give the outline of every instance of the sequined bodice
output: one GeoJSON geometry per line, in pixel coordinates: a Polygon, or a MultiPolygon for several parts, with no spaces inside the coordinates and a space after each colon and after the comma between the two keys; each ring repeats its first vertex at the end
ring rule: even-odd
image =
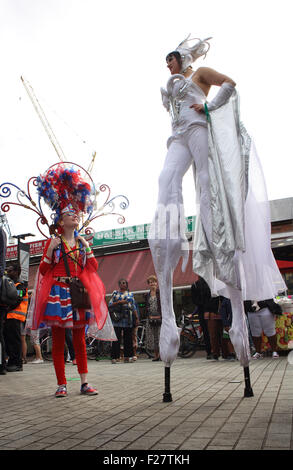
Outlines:
{"type": "Polygon", "coordinates": [[[168,79],[166,90],[161,88],[163,104],[169,112],[171,116],[173,133],[181,133],[188,129],[192,125],[198,124],[206,126],[206,118],[204,113],[197,113],[194,109],[189,107],[193,104],[202,104],[206,102],[206,97],[203,91],[192,80],[192,76],[185,78],[183,75],[175,74],[168,79]]]}

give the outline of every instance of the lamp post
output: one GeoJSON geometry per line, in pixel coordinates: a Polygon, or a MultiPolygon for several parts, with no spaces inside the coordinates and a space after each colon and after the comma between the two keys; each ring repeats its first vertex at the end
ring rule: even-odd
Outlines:
{"type": "Polygon", "coordinates": [[[29,245],[25,243],[22,243],[21,240],[25,240],[26,237],[34,237],[35,235],[31,233],[24,233],[26,234],[14,235],[12,237],[18,240],[18,262],[21,268],[21,272],[20,279],[27,284],[28,284],[29,276],[29,245]]]}

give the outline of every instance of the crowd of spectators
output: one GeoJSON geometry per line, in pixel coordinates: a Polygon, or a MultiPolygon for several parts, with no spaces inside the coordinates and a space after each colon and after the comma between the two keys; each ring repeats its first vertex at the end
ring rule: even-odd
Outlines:
{"type": "MultiPolygon", "coordinates": [[[[15,305],[0,305],[0,374],[3,375],[7,372],[23,371],[23,364],[27,364],[27,340],[25,328],[26,314],[30,299],[30,294],[25,283],[20,280],[20,268],[18,264],[12,264],[5,268],[5,255],[6,239],[5,232],[1,228],[0,235],[1,248],[0,253],[0,281],[4,273],[14,282],[18,295],[15,305]]],[[[191,298],[195,308],[196,316],[202,330],[207,360],[218,361],[220,357],[226,360],[235,361],[236,356],[228,334],[232,324],[233,315],[230,300],[222,296],[212,297],[207,283],[201,278],[197,276],[191,287],[191,298]]],[[[134,294],[130,291],[127,280],[122,278],[118,282],[118,289],[112,293],[108,306],[117,340],[112,342],[111,357],[112,365],[119,362],[134,363],[137,359],[137,331],[140,320],[140,313],[134,294]]],[[[268,341],[271,347],[273,358],[278,358],[275,324],[275,315],[281,313],[272,298],[264,301],[251,300],[244,303],[248,329],[253,354],[251,359],[261,359],[263,355],[261,350],[263,333],[268,337],[268,341]]],[[[146,327],[146,346],[153,351],[153,361],[160,361],[159,341],[162,318],[161,313],[160,295],[156,275],[148,276],[146,283],[149,291],[144,295],[145,299],[146,327]]],[[[41,352],[39,330],[30,337],[30,342],[34,349],[35,357],[30,363],[39,364],[44,362],[41,352]]],[[[71,362],[76,365],[75,356],[70,329],[66,329],[66,340],[68,352],[67,362],[71,362]]]]}

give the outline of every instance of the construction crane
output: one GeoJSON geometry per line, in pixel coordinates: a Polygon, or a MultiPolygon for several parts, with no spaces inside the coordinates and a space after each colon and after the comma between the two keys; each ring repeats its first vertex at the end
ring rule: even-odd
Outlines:
{"type": "Polygon", "coordinates": [[[66,161],[66,157],[55,135],[39,102],[32,87],[31,86],[28,81],[21,76],[21,80],[36,111],[51,142],[61,162],[62,161],[66,161]]]}
{"type": "MultiPolygon", "coordinates": [[[[62,161],[67,161],[64,153],[59,143],[49,122],[40,104],[32,87],[28,81],[21,76],[21,80],[36,111],[50,140],[61,162],[62,161]]],[[[96,156],[96,151],[93,151],[92,158],[87,171],[91,176],[96,156]]],[[[84,216],[81,220],[83,221],[84,216]]]]}
{"type": "MultiPolygon", "coordinates": [[[[64,153],[59,143],[49,122],[40,104],[32,87],[28,81],[21,76],[22,83],[27,92],[30,99],[39,117],[50,140],[58,156],[61,161],[67,161],[64,153]]],[[[92,172],[96,156],[96,151],[93,151],[92,158],[90,164],[87,171],[90,175],[92,172]]]]}
{"type": "Polygon", "coordinates": [[[96,151],[94,151],[92,155],[92,159],[89,166],[87,170],[89,174],[91,174],[93,169],[94,163],[96,156],[96,151]]]}

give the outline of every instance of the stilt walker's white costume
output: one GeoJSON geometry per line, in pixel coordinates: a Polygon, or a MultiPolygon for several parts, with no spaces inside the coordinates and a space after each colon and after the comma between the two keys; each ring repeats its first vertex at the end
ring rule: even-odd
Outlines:
{"type": "MultiPolygon", "coordinates": [[[[179,345],[179,330],[176,325],[172,301],[172,279],[174,270],[182,255],[183,259],[182,270],[186,268],[189,247],[185,235],[185,224],[182,194],[182,179],[189,167],[193,165],[199,209],[195,231],[193,255],[193,270],[207,281],[213,295],[223,295],[231,299],[233,314],[233,322],[229,334],[241,365],[247,368],[250,357],[247,329],[243,305],[243,300],[272,298],[286,288],[272,253],[270,243],[270,212],[262,170],[252,141],[240,121],[238,95],[232,84],[224,83],[211,103],[207,104],[205,93],[192,80],[192,76],[186,78],[180,74],[170,76],[165,90],[161,88],[163,103],[172,117],[172,136],[167,140],[168,151],[159,180],[158,207],[150,230],[149,241],[161,293],[162,321],[160,340],[160,355],[166,366],[170,366],[177,356],[179,345]],[[205,104],[206,114],[197,112],[189,107],[194,103],[205,104]]],[[[183,60],[183,70],[198,57],[205,54],[209,47],[207,40],[200,41],[192,48],[188,48],[186,39],[177,49],[183,60]]]]}

